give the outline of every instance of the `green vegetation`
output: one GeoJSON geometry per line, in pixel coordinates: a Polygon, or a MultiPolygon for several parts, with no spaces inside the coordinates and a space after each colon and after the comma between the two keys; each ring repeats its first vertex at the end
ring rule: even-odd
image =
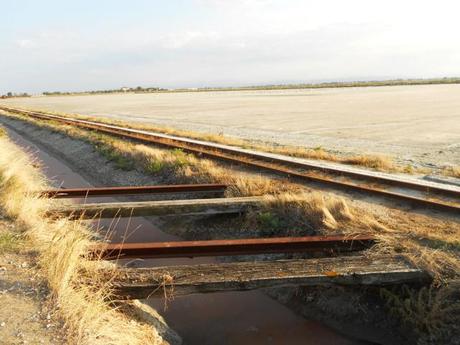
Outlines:
{"type": "Polygon", "coordinates": [[[177,149],[177,148],[172,150],[172,154],[175,156],[176,160],[175,159],[175,164],[177,167],[181,167],[186,165],[188,164],[187,155],[188,154],[184,153],[182,149],[177,149]]]}
{"type": "Polygon", "coordinates": [[[49,91],[43,92],[43,95],[49,96],[66,95],[87,94],[91,95],[96,94],[103,94],[120,93],[124,93],[128,92],[133,93],[139,93],[154,92],[167,91],[167,89],[157,88],[159,87],[143,87],[139,86],[134,88],[127,87],[123,87],[118,89],[98,90],[87,91],[79,92],[75,92],[49,91]]]}
{"type": "Polygon", "coordinates": [[[131,159],[124,155],[122,153],[115,149],[111,146],[105,144],[101,144],[96,146],[96,149],[108,160],[113,163],[119,169],[127,171],[132,170],[134,169],[134,165],[131,159]]]}
{"type": "Polygon", "coordinates": [[[268,211],[269,212],[264,212],[258,213],[257,218],[257,220],[261,228],[262,234],[265,235],[270,235],[275,233],[282,227],[283,223],[279,216],[273,213],[268,211]]]}
{"type": "Polygon", "coordinates": [[[17,93],[7,92],[9,93],[0,96],[0,98],[4,99],[9,98],[25,97],[29,97],[31,96],[27,93],[17,93]]]}
{"type": "Polygon", "coordinates": [[[191,90],[192,89],[177,89],[173,91],[228,91],[251,90],[273,90],[296,89],[307,89],[330,88],[359,87],[395,86],[404,85],[419,85],[442,84],[456,84],[460,83],[460,77],[446,77],[444,78],[420,79],[400,79],[377,81],[364,81],[342,82],[307,83],[295,84],[288,84],[266,85],[242,87],[200,88],[191,90]]]}
{"type": "Polygon", "coordinates": [[[154,174],[161,172],[165,167],[165,165],[162,161],[158,160],[153,160],[148,163],[147,163],[144,168],[145,169],[147,173],[154,174]]]}
{"type": "Polygon", "coordinates": [[[99,94],[122,93],[146,93],[169,92],[195,92],[218,91],[233,91],[256,90],[276,90],[299,89],[339,88],[350,87],[370,87],[387,86],[410,85],[450,84],[460,84],[460,77],[446,77],[444,78],[418,79],[399,79],[376,81],[331,82],[315,83],[285,84],[261,85],[242,87],[214,87],[192,88],[167,89],[156,87],[123,87],[118,89],[98,90],[78,92],[63,92],[61,91],[43,92],[43,95],[50,96],[63,95],[88,95],[99,94]]]}
{"type": "Polygon", "coordinates": [[[19,248],[20,247],[22,242],[22,238],[19,235],[10,233],[11,232],[3,231],[1,232],[0,233],[0,254],[2,254],[8,252],[16,252],[19,248]]]}
{"type": "Polygon", "coordinates": [[[393,314],[401,320],[410,330],[414,332],[418,339],[418,344],[441,344],[448,343],[450,338],[460,331],[460,322],[459,283],[451,283],[453,284],[441,287],[432,286],[415,289],[405,286],[391,290],[385,289],[381,289],[381,295],[387,302],[387,306],[393,314]]]}

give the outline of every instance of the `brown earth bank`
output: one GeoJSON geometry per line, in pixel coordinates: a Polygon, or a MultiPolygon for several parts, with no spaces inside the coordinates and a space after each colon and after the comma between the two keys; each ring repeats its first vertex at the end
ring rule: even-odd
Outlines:
{"type": "Polygon", "coordinates": [[[37,266],[36,254],[33,249],[27,246],[26,241],[15,223],[3,215],[0,210],[0,332],[1,336],[0,343],[5,345],[22,344],[67,344],[65,325],[56,314],[56,307],[51,303],[50,293],[46,279],[37,266]]]}
{"type": "MultiPolygon", "coordinates": [[[[317,318],[341,330],[376,342],[392,344],[397,343],[416,343],[418,329],[407,327],[396,318],[390,315],[385,307],[385,300],[380,297],[383,291],[367,290],[359,291],[351,289],[331,287],[320,289],[303,289],[273,290],[268,293],[307,316],[317,318]]],[[[40,145],[53,154],[66,162],[84,176],[100,185],[127,184],[145,184],[165,181],[164,175],[158,179],[137,170],[124,171],[118,166],[98,153],[90,143],[72,139],[67,136],[12,119],[1,121],[40,145]],[[97,166],[88,162],[101,162],[97,166]]],[[[218,222],[214,219],[211,221],[182,222],[179,226],[174,227],[176,233],[185,238],[211,238],[229,236],[248,236],[248,231],[235,233],[235,220],[229,219],[218,222]]],[[[421,222],[431,229],[438,227],[457,227],[456,222],[431,217],[434,215],[415,214],[410,216],[410,220],[399,226],[409,226],[421,222]]],[[[404,212],[397,210],[389,210],[376,205],[371,207],[371,211],[388,223],[390,218],[395,222],[404,216],[404,212]]],[[[452,335],[459,331],[454,326],[443,338],[454,342],[452,335]]],[[[272,233],[279,233],[279,230],[273,229],[272,233]]],[[[263,235],[254,231],[252,234],[263,235]]]]}
{"type": "MultiPolygon", "coordinates": [[[[167,344],[165,328],[160,316],[138,301],[134,301],[130,304],[123,304],[123,313],[111,303],[111,295],[107,288],[79,284],[78,280],[81,270],[90,272],[95,265],[84,258],[83,254],[95,236],[80,222],[74,222],[64,218],[53,220],[43,217],[42,212],[52,205],[53,200],[41,198],[35,192],[49,187],[43,176],[33,164],[29,157],[7,138],[2,128],[0,132],[0,208],[14,223],[15,232],[1,237],[0,244],[2,249],[19,250],[23,252],[33,247],[34,267],[47,285],[49,314],[56,315],[63,320],[66,327],[66,344],[114,344],[167,344]]],[[[7,305],[5,313],[15,312],[15,305],[7,305]]],[[[33,328],[34,324],[25,322],[22,329],[33,328]]],[[[23,263],[21,267],[26,267],[28,263],[23,263]]],[[[51,321],[51,315],[46,317],[51,321]]],[[[53,327],[50,322],[48,328],[53,327]]]]}

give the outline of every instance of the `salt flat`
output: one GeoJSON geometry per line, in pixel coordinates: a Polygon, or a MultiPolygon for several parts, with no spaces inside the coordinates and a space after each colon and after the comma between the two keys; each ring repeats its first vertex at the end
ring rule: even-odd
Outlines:
{"type": "Polygon", "coordinates": [[[31,108],[106,117],[206,132],[218,133],[252,139],[312,147],[321,146],[325,148],[344,152],[365,153],[378,153],[396,156],[402,161],[414,161],[428,165],[460,164],[460,85],[421,85],[411,86],[312,89],[249,91],[202,92],[97,95],[79,96],[56,96],[23,98],[2,100],[1,103],[31,108]]]}

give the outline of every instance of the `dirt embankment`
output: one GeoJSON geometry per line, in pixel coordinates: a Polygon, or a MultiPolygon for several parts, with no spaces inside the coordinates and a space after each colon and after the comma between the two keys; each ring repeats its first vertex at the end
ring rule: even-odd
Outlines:
{"type": "MultiPolygon", "coordinates": [[[[6,264],[2,270],[18,273],[1,282],[11,286],[5,291],[15,293],[18,304],[33,310],[38,310],[42,303],[49,307],[49,315],[45,315],[47,329],[65,324],[65,343],[86,345],[107,344],[165,344],[165,338],[158,334],[165,331],[165,327],[157,327],[161,322],[160,317],[156,318],[153,312],[149,318],[141,316],[147,312],[147,308],[135,318],[130,318],[110,303],[110,293],[105,287],[97,284],[90,286],[78,283],[80,272],[85,271],[96,279],[95,269],[98,263],[90,263],[83,255],[94,240],[93,234],[81,223],[62,218],[57,221],[43,217],[43,213],[51,206],[53,200],[38,198],[36,191],[49,188],[39,171],[33,167],[29,157],[4,136],[2,131],[0,135],[0,209],[14,224],[14,231],[8,232],[0,231],[0,249],[7,249],[15,254],[8,254],[6,264]],[[33,262],[29,263],[25,259],[18,268],[14,260],[22,255],[28,255],[33,262]],[[31,267],[32,277],[15,269],[31,267]],[[38,297],[32,303],[27,297],[38,297]],[[37,284],[30,283],[37,279],[37,284]]],[[[8,328],[18,326],[19,331],[12,333],[22,345],[28,342],[24,335],[32,337],[31,332],[37,327],[37,338],[41,335],[36,323],[42,321],[38,312],[20,326],[14,320],[13,313],[18,313],[17,318],[21,317],[16,304],[1,310],[10,313],[8,328]]],[[[56,339],[49,343],[55,343],[64,337],[56,331],[56,339]]],[[[129,308],[143,309],[133,303],[129,308]]],[[[6,320],[2,326],[7,327],[6,320]]],[[[131,310],[132,315],[137,314],[131,310]]]]}
{"type": "Polygon", "coordinates": [[[1,344],[49,344],[62,345],[67,343],[64,324],[55,313],[55,309],[50,303],[48,297],[50,293],[45,278],[36,265],[37,257],[32,248],[26,248],[24,239],[16,228],[17,224],[6,218],[0,211],[0,306],[0,331],[2,335],[1,344]]]}

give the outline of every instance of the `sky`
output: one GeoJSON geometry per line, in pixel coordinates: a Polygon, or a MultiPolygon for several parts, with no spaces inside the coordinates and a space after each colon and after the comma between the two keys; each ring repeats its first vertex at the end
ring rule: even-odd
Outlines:
{"type": "Polygon", "coordinates": [[[0,0],[2,18],[0,22],[0,94],[8,92],[78,91],[139,86],[173,88],[183,87],[236,86],[310,82],[460,76],[460,46],[459,1],[389,0],[381,1],[359,0],[283,0],[162,0],[81,0],[77,1],[55,0],[0,0]]]}

